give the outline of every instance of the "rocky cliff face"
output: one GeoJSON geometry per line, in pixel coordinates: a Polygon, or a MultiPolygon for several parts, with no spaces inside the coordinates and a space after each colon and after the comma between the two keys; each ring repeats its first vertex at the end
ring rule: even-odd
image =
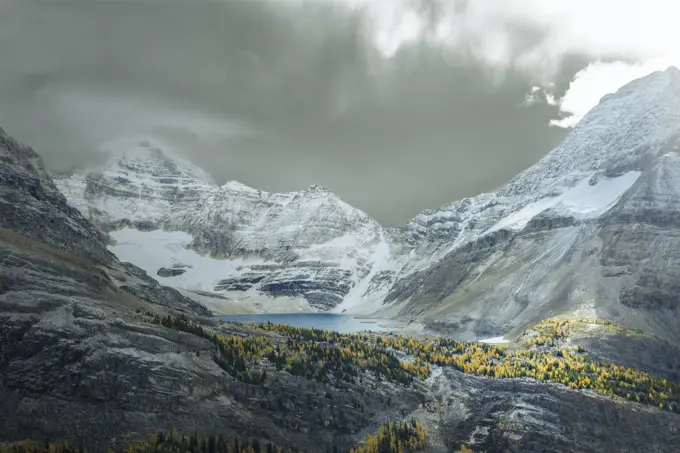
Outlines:
{"type": "Polygon", "coordinates": [[[37,241],[48,244],[61,251],[89,259],[95,263],[111,263],[115,258],[105,247],[105,239],[81,214],[78,210],[70,206],[64,197],[52,183],[43,166],[41,159],[32,149],[22,146],[0,129],[0,209],[2,213],[0,220],[0,227],[20,233],[37,241]]]}

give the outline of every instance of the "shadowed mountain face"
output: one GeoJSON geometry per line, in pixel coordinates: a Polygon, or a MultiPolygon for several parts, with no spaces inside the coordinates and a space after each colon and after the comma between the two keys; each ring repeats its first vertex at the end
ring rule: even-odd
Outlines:
{"type": "Polygon", "coordinates": [[[674,68],[636,80],[601,101],[557,148],[496,193],[484,194],[424,212],[399,229],[384,227],[320,187],[286,194],[270,194],[232,182],[217,188],[195,167],[172,157],[172,151],[139,138],[109,146],[110,160],[98,171],[59,175],[55,181],[73,206],[114,238],[113,253],[137,264],[163,283],[187,291],[216,293],[232,302],[215,303],[216,311],[330,311],[363,314],[375,313],[449,326],[449,331],[464,339],[512,333],[548,316],[576,314],[599,317],[653,331],[674,344],[680,342],[675,283],[680,257],[676,256],[678,173],[678,139],[680,132],[680,71],[674,68]],[[159,269],[182,268],[185,272],[157,276],[159,269]]]}
{"type": "Polygon", "coordinates": [[[60,250],[81,258],[86,258],[97,264],[111,263],[115,260],[114,256],[106,250],[105,237],[100,233],[74,208],[69,205],[64,197],[54,185],[44,168],[41,159],[32,149],[22,146],[0,129],[0,161],[2,165],[0,175],[0,206],[3,214],[0,220],[0,227],[13,230],[37,241],[46,243],[60,250]]]}
{"type": "Polygon", "coordinates": [[[30,438],[73,438],[93,445],[131,429],[141,419],[164,417],[160,400],[181,394],[178,383],[189,383],[209,374],[197,368],[190,372],[179,356],[168,355],[182,346],[152,329],[135,326],[134,316],[141,312],[209,315],[209,310],[169,288],[161,287],[143,271],[128,263],[121,263],[107,250],[102,236],[78,211],[68,205],[43,168],[40,157],[31,149],[21,146],[0,130],[0,301],[0,337],[2,344],[0,359],[0,398],[3,402],[0,423],[3,441],[30,438]],[[149,370],[156,370],[154,389],[149,386],[149,370]]]}

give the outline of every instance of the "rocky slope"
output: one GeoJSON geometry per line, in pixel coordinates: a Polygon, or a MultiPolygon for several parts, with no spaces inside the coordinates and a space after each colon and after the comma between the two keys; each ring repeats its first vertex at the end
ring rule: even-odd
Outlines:
{"type": "Polygon", "coordinates": [[[41,158],[31,149],[20,145],[0,129],[0,228],[3,241],[3,282],[1,296],[3,302],[14,304],[24,301],[30,305],[35,304],[41,293],[52,296],[59,294],[88,294],[92,291],[109,296],[135,294],[140,298],[165,308],[190,314],[209,315],[209,311],[199,304],[183,296],[175,290],[162,287],[142,270],[129,263],[122,263],[106,249],[104,236],[86,220],[77,209],[72,208],[55,186],[43,166],[41,158]],[[39,259],[50,258],[47,262],[50,272],[41,276],[45,269],[30,264],[31,252],[39,259]],[[50,288],[46,281],[55,282],[58,287],[50,288]]]}
{"type": "Polygon", "coordinates": [[[539,451],[544,452],[587,452],[610,451],[635,453],[641,451],[676,451],[680,443],[680,426],[677,414],[664,413],[653,408],[642,408],[632,403],[616,401],[583,392],[568,391],[558,386],[523,380],[495,380],[466,375],[451,369],[441,369],[430,381],[438,402],[438,411],[431,415],[430,426],[437,427],[432,440],[433,445],[437,439],[443,444],[440,451],[456,451],[462,441],[476,452],[494,453],[539,451]]]}
{"type": "Polygon", "coordinates": [[[442,327],[462,338],[509,335],[548,316],[575,314],[600,317],[655,332],[670,342],[680,343],[675,277],[679,270],[677,205],[679,187],[677,142],[680,131],[680,70],[670,68],[635,81],[601,100],[559,147],[496,193],[484,194],[421,213],[401,229],[387,229],[319,187],[287,194],[268,194],[233,182],[217,188],[198,170],[172,156],[172,150],[138,140],[113,145],[108,163],[99,171],[58,176],[56,183],[73,205],[115,239],[109,250],[145,269],[158,280],[183,290],[222,295],[211,306],[239,311],[276,311],[315,310],[395,316],[442,327]]]}
{"type": "Polygon", "coordinates": [[[427,269],[398,281],[390,290],[385,302],[399,304],[401,315],[449,321],[453,327],[472,336],[487,333],[504,334],[553,315],[578,313],[600,317],[653,332],[677,344],[680,323],[676,285],[680,262],[677,213],[680,185],[678,176],[680,124],[680,70],[670,68],[633,82],[605,98],[581,122],[562,144],[535,165],[517,177],[498,193],[474,198],[419,216],[408,227],[417,229],[425,222],[437,231],[448,230],[458,244],[450,253],[427,269]]]}

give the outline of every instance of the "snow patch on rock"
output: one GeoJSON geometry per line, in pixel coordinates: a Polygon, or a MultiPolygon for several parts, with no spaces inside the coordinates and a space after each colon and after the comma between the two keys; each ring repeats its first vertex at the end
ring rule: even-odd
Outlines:
{"type": "Polygon", "coordinates": [[[638,171],[630,171],[620,176],[613,178],[603,178],[593,185],[589,184],[593,175],[584,178],[575,186],[564,191],[561,195],[539,200],[528,205],[516,212],[502,219],[485,233],[489,233],[503,229],[522,230],[536,216],[548,209],[554,209],[558,214],[579,219],[589,219],[598,217],[610,210],[620,198],[637,180],[642,173],[638,171]]]}
{"type": "Polygon", "coordinates": [[[479,340],[479,342],[489,344],[506,344],[510,343],[510,341],[503,338],[505,337],[502,336],[497,336],[499,337],[495,337],[484,339],[479,340]]]}

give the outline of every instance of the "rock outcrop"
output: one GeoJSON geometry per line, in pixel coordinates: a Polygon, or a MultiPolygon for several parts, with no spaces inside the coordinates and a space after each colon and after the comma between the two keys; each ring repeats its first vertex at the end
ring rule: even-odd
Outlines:
{"type": "Polygon", "coordinates": [[[186,271],[186,269],[180,268],[162,268],[158,270],[157,275],[161,277],[173,277],[184,274],[186,271]]]}

